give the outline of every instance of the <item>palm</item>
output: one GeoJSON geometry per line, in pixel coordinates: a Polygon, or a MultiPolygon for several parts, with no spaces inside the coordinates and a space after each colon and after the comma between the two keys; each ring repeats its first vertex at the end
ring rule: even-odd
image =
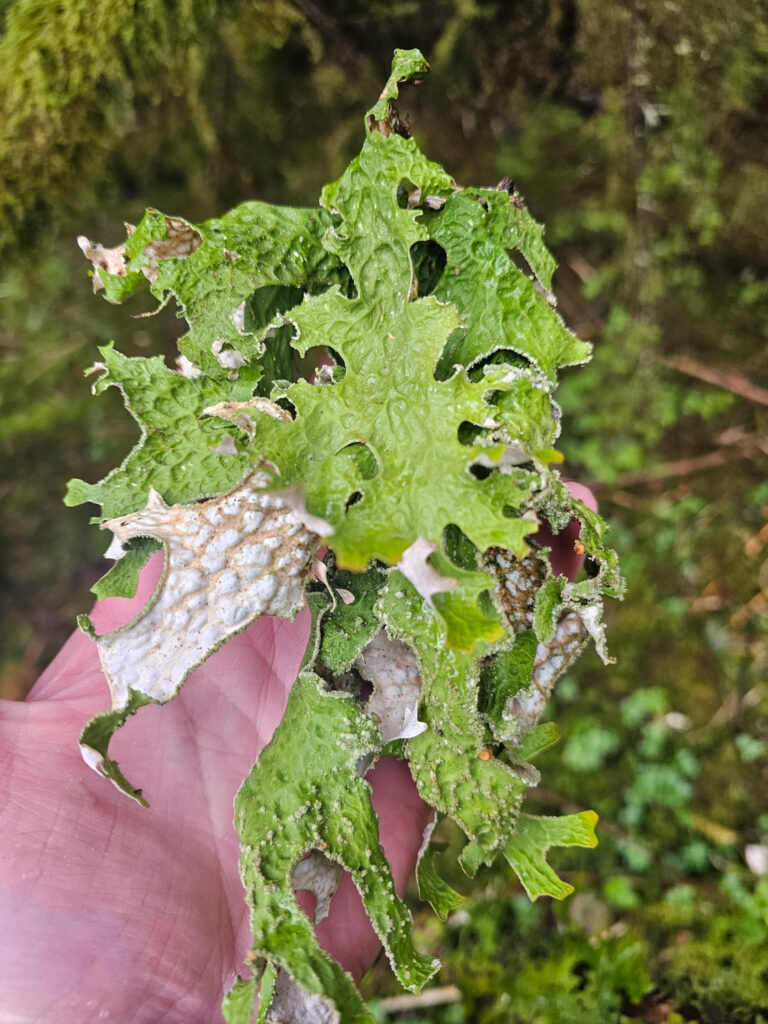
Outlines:
{"type": "MultiPolygon", "coordinates": [[[[4,1020],[34,1021],[197,1022],[221,1021],[220,1002],[249,946],[248,917],[238,873],[238,842],[232,823],[232,802],[237,788],[279,722],[309,634],[305,612],[293,623],[263,619],[227,644],[192,675],[178,698],[166,707],[145,709],[113,739],[114,753],[129,777],[142,781],[151,807],[147,812],[85,767],[74,742],[80,727],[103,706],[106,691],[95,647],[84,635],[74,635],[34,689],[27,704],[4,704],[2,719],[5,798],[0,815],[4,851],[0,873],[0,911],[6,936],[0,961],[0,1017],[4,1020]]],[[[404,764],[383,760],[373,773],[374,803],[381,819],[382,840],[401,888],[412,870],[428,811],[416,793],[404,764]]],[[[357,976],[369,965],[379,948],[352,884],[345,878],[336,896],[330,916],[318,926],[318,937],[332,954],[357,976]]],[[[111,601],[99,608],[94,618],[100,632],[126,620],[125,602],[111,601]]],[[[152,581],[145,576],[141,593],[129,607],[134,611],[150,593],[152,581]]]]}
{"type": "MultiPolygon", "coordinates": [[[[2,702],[0,746],[5,799],[0,809],[3,854],[0,870],[0,918],[5,926],[0,949],[0,1020],[25,1024],[58,1020],[73,1024],[104,1020],[114,1024],[205,1024],[222,1021],[219,1002],[241,966],[250,942],[248,916],[238,873],[238,840],[232,824],[232,798],[280,721],[307,642],[310,618],[305,610],[294,622],[262,618],[227,644],[194,672],[178,697],[166,707],[147,707],[115,736],[110,749],[129,778],[141,781],[151,806],[147,812],[85,767],[74,739],[88,719],[104,706],[106,688],[94,643],[80,633],[72,637],[23,704],[2,702]]],[[[413,869],[430,810],[418,796],[405,763],[384,758],[370,775],[383,845],[401,893],[413,869]]],[[[317,935],[327,951],[359,978],[380,948],[351,881],[345,875],[317,935]]],[[[124,624],[147,602],[160,570],[158,558],[143,575],[139,595],[131,602],[112,600],[98,607],[92,617],[100,633],[124,624]]],[[[555,538],[545,525],[536,538],[551,549],[554,570],[573,577],[583,558],[573,551],[579,527],[574,521],[555,538]]],[[[595,509],[593,494],[579,484],[569,484],[574,494],[595,509]]]]}

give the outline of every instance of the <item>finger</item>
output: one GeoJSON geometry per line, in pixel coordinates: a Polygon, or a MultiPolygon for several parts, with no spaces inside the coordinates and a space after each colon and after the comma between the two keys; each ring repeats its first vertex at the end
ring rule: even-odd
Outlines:
{"type": "MultiPolygon", "coordinates": [[[[532,538],[539,546],[551,548],[550,561],[554,575],[563,575],[571,579],[575,577],[582,566],[585,558],[583,551],[578,550],[578,542],[581,531],[581,525],[576,519],[572,519],[561,532],[554,533],[548,523],[544,522],[532,538]]],[[[567,481],[566,484],[574,498],[580,500],[593,511],[597,511],[597,501],[590,489],[576,482],[567,481]]]]}
{"type": "MultiPolygon", "coordinates": [[[[381,759],[367,777],[372,787],[372,804],[379,818],[380,841],[392,868],[397,893],[402,897],[413,873],[426,826],[433,814],[431,809],[419,796],[406,762],[389,756],[381,759]]],[[[329,915],[316,926],[316,933],[320,942],[329,954],[339,961],[358,981],[371,965],[381,949],[381,941],[375,933],[365,912],[361,898],[349,875],[345,873],[331,903],[329,915]]]]}
{"type": "Polygon", "coordinates": [[[118,1022],[215,1021],[213,1010],[221,990],[222,958],[232,959],[233,926],[223,894],[217,847],[210,839],[204,803],[185,779],[186,797],[178,783],[180,809],[172,830],[167,820],[125,798],[86,767],[77,751],[71,704],[57,700],[5,708],[0,725],[1,764],[4,783],[0,809],[3,855],[0,861],[0,915],[3,937],[0,941],[0,1020],[61,1021],[78,1024],[104,1019],[118,1022]]]}
{"type": "MultiPolygon", "coordinates": [[[[306,611],[293,622],[262,619],[229,643],[193,674],[177,699],[165,707],[146,707],[115,736],[114,753],[130,777],[145,785],[152,805],[145,811],[87,768],[77,752],[76,737],[88,717],[109,699],[95,644],[81,633],[71,639],[27,703],[2,706],[2,765],[4,788],[0,812],[5,855],[0,870],[0,917],[13,948],[0,947],[0,1019],[91,1021],[103,1012],[118,1021],[218,1021],[223,979],[230,979],[247,947],[236,944],[247,918],[238,872],[238,842],[232,821],[234,793],[280,720],[307,642],[309,623],[306,611]]],[[[154,583],[143,578],[137,599],[96,612],[99,626],[107,629],[142,606],[154,583]]]]}

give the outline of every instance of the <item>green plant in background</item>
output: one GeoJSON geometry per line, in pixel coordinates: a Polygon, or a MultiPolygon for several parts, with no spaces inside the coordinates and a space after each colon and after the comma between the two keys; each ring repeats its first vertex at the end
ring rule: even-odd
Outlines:
{"type": "MultiPolygon", "coordinates": [[[[406,758],[421,796],[467,838],[457,858],[469,876],[502,854],[532,898],[571,892],[545,860],[550,847],[595,845],[593,812],[547,817],[519,813],[525,791],[540,778],[530,759],[553,742],[553,729],[538,722],[555,682],[592,636],[603,659],[602,596],[621,596],[622,583],[599,516],[573,497],[554,468],[560,414],[552,399],[558,368],[586,361],[590,347],[566,330],[551,303],[553,261],[520,197],[504,182],[496,189],[459,187],[439,166],[425,159],[394,107],[400,85],[428,70],[420,52],[397,50],[391,77],[366,119],[366,142],[340,179],[323,190],[320,209],[292,209],[251,202],[200,226],[150,210],[121,247],[110,250],[80,239],[98,285],[113,302],[146,287],[163,303],[175,299],[190,328],[179,344],[178,373],[160,358],[128,358],[103,348],[94,391],[116,385],[141,429],[141,440],[120,466],[95,486],[72,480],[67,503],[97,502],[115,539],[116,567],[97,585],[101,596],[132,593],[139,567],[159,540],[167,552],[164,579],[145,614],[126,629],[96,637],[113,700],[83,731],[80,745],[87,762],[140,802],[144,798],[108,754],[110,735],[144,704],[170,700],[193,667],[260,614],[291,616],[307,600],[313,615],[313,635],[283,721],[238,794],[234,813],[242,842],[241,873],[251,911],[254,973],[225,1002],[229,1021],[247,1020],[259,984],[268,1005],[277,968],[284,969],[305,998],[321,997],[347,1022],[371,1019],[349,976],[321,949],[295,895],[297,872],[334,877],[338,864],[350,872],[400,983],[417,993],[439,965],[412,947],[409,910],[395,892],[363,774],[383,752],[406,758]],[[557,531],[576,518],[591,571],[575,582],[552,574],[545,551],[528,542],[542,515],[557,531]],[[308,371],[307,355],[329,351],[332,364],[308,371]],[[369,701],[359,699],[363,679],[374,685],[369,701]],[[509,252],[521,255],[531,272],[519,270],[509,252]],[[313,560],[322,539],[325,565],[313,560]]],[[[442,917],[457,903],[428,856],[419,867],[419,887],[442,917]]],[[[273,998],[286,998],[284,975],[273,998]]]]}

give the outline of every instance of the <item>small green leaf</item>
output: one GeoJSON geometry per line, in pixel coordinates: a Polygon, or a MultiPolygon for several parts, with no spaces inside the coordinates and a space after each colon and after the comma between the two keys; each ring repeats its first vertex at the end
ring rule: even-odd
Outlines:
{"type": "Polygon", "coordinates": [[[134,597],[137,589],[139,572],[153,552],[160,550],[162,544],[153,538],[139,537],[132,540],[126,545],[125,552],[105,575],[91,587],[91,591],[100,600],[112,597],[130,598],[134,597]]]}
{"type": "Polygon", "coordinates": [[[463,570],[456,565],[437,550],[430,558],[430,562],[444,576],[456,579],[458,585],[449,592],[436,594],[432,603],[446,625],[446,643],[471,655],[477,643],[492,643],[503,638],[505,633],[500,614],[491,602],[481,603],[482,595],[487,594],[494,581],[486,572],[463,570]]]}
{"type": "Polygon", "coordinates": [[[565,457],[562,452],[551,448],[545,448],[534,451],[533,453],[537,460],[545,465],[560,464],[563,462],[565,457]]]}
{"type": "Polygon", "coordinates": [[[504,855],[518,876],[532,901],[546,894],[561,900],[573,891],[573,886],[562,881],[546,861],[546,854],[551,847],[564,847],[569,846],[592,847],[598,844],[594,829],[598,817],[594,811],[586,811],[560,817],[535,817],[527,815],[520,816],[515,834],[504,847],[504,855]]]}
{"type": "Polygon", "coordinates": [[[441,878],[435,865],[435,859],[436,851],[434,847],[428,846],[419,861],[416,874],[419,896],[423,900],[428,902],[440,920],[445,921],[451,912],[456,909],[465,901],[465,897],[456,891],[441,878]]]}
{"type": "Polygon", "coordinates": [[[277,974],[275,967],[272,963],[267,963],[262,974],[259,990],[258,999],[258,1011],[255,1024],[266,1024],[267,1020],[267,1015],[274,993],[277,974]]]}
{"type": "Polygon", "coordinates": [[[238,976],[232,988],[225,996],[222,1005],[222,1011],[226,1024],[251,1024],[256,992],[256,978],[246,980],[238,976]]]}
{"type": "Polygon", "coordinates": [[[128,700],[120,709],[101,712],[92,718],[83,730],[79,738],[80,750],[87,764],[105,777],[110,779],[116,787],[134,799],[143,806],[148,806],[147,801],[143,798],[141,789],[135,788],[123,775],[117,762],[108,757],[108,748],[111,737],[116,730],[124,725],[127,718],[134,714],[141,708],[152,702],[145,694],[131,690],[128,700]]]}
{"type": "Polygon", "coordinates": [[[337,599],[336,607],[327,613],[324,620],[320,657],[325,666],[333,672],[339,674],[349,669],[365,646],[380,628],[380,624],[373,614],[373,608],[385,580],[383,572],[375,566],[363,573],[352,573],[341,570],[333,574],[332,587],[348,590],[355,599],[349,604],[337,599]]]}
{"type": "MultiPolygon", "coordinates": [[[[480,708],[487,717],[493,733],[499,742],[506,742],[511,724],[507,709],[511,698],[530,684],[538,641],[533,631],[523,631],[516,636],[512,647],[499,653],[490,659],[482,669],[480,677],[480,708]]],[[[522,759],[526,756],[519,754],[522,759]]]]}
{"type": "Polygon", "coordinates": [[[426,74],[429,70],[429,65],[418,49],[405,50],[401,49],[395,49],[390,76],[384,87],[376,104],[368,111],[367,118],[372,118],[375,122],[385,120],[388,115],[390,101],[398,98],[398,87],[400,83],[416,80],[418,76],[426,74]]]}
{"type": "Polygon", "coordinates": [[[533,628],[536,637],[540,642],[548,643],[554,638],[557,622],[557,614],[560,609],[563,589],[567,581],[564,576],[550,577],[543,582],[535,597],[533,628]]]}
{"type": "Polygon", "coordinates": [[[516,758],[526,761],[532,760],[535,756],[557,743],[561,735],[558,726],[552,721],[539,724],[523,735],[514,751],[516,758]]]}

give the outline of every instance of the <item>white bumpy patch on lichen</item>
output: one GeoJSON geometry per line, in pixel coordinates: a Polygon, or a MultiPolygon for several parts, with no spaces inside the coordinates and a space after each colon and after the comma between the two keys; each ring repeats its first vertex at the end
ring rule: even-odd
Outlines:
{"type": "Polygon", "coordinates": [[[104,523],[122,544],[135,537],[154,537],[163,542],[166,552],[166,572],[149,610],[125,628],[96,638],[102,663],[112,694],[114,708],[125,707],[133,689],[161,702],[170,699],[192,669],[231,636],[262,615],[289,617],[303,604],[303,582],[317,546],[318,537],[305,528],[282,499],[262,489],[269,479],[263,472],[256,472],[236,489],[218,498],[189,506],[169,506],[153,491],[144,510],[104,523]]]}
{"type": "MultiPolygon", "coordinates": [[[[520,737],[538,723],[551,697],[556,683],[577,658],[585,644],[588,632],[595,637],[602,625],[590,606],[561,612],[552,638],[537,645],[530,685],[510,700],[504,717],[515,723],[515,736],[520,737]]],[[[535,554],[519,560],[501,549],[495,549],[490,555],[492,565],[496,571],[499,584],[497,592],[509,622],[516,631],[532,629],[534,620],[534,609],[536,594],[546,577],[546,564],[535,554]]],[[[571,585],[566,585],[563,592],[568,592],[571,585]]]]}
{"type": "MultiPolygon", "coordinates": [[[[165,238],[152,240],[144,247],[144,253],[155,265],[157,260],[164,259],[182,259],[197,251],[202,241],[202,237],[199,231],[192,225],[181,218],[176,218],[164,216],[165,238]]],[[[145,271],[147,275],[151,279],[150,275],[145,271]]]]}
{"type": "Polygon", "coordinates": [[[552,641],[540,642],[537,647],[534,660],[534,668],[530,686],[525,690],[517,694],[509,701],[507,715],[516,721],[519,735],[527,732],[537,724],[550,700],[555,684],[576,659],[586,643],[586,630],[580,617],[574,612],[567,612],[559,620],[552,641]]]}
{"type": "Polygon", "coordinates": [[[294,891],[305,890],[310,892],[317,898],[313,919],[315,925],[328,916],[331,900],[338,887],[342,871],[341,865],[330,860],[320,850],[312,850],[294,866],[291,880],[294,891]]]}
{"type": "Polygon", "coordinates": [[[374,684],[374,691],[366,707],[366,711],[379,725],[383,743],[397,739],[408,739],[419,735],[427,729],[427,724],[418,720],[418,709],[421,698],[422,683],[416,655],[413,649],[398,639],[393,639],[382,629],[364,649],[354,666],[363,678],[374,684]]]}
{"type": "Polygon", "coordinates": [[[94,246],[86,236],[78,236],[77,241],[78,246],[93,266],[93,289],[95,293],[105,287],[99,272],[101,270],[122,276],[126,275],[126,263],[125,259],[126,243],[122,243],[114,248],[107,248],[97,242],[94,246]]]}
{"type": "Polygon", "coordinates": [[[510,625],[517,631],[532,628],[536,593],[546,577],[546,565],[538,556],[531,555],[523,559],[516,559],[511,553],[500,548],[495,548],[488,552],[491,566],[496,573],[499,583],[497,594],[510,625]]]}

